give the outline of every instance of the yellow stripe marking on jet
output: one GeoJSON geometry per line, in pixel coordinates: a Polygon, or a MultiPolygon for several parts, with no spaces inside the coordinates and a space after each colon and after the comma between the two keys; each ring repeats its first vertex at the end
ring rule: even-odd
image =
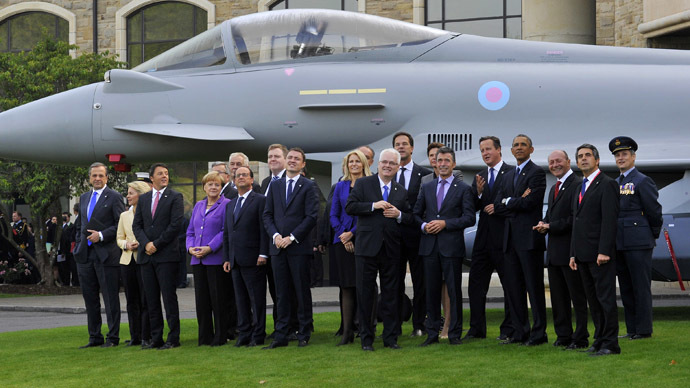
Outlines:
{"type": "Polygon", "coordinates": [[[302,95],[324,95],[328,94],[328,90],[322,89],[324,90],[300,90],[299,94],[302,95]]]}
{"type": "Polygon", "coordinates": [[[329,92],[329,94],[355,94],[357,93],[357,89],[331,89],[327,92],[329,92]]]}
{"type": "Polygon", "coordinates": [[[386,93],[386,88],[375,88],[373,89],[358,89],[358,93],[361,94],[383,93],[386,93]]]}

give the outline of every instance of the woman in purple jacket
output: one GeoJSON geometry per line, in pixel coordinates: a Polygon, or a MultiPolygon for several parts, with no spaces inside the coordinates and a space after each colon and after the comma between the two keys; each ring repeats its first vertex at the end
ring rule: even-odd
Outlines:
{"type": "Polygon", "coordinates": [[[354,240],[356,229],[356,217],[348,215],[345,211],[348,196],[357,179],[371,174],[367,160],[363,153],[358,150],[353,150],[347,154],[343,160],[344,177],[337,183],[333,194],[330,220],[335,236],[333,241],[340,282],[342,311],[343,333],[341,341],[338,346],[352,343],[354,339],[354,324],[356,300],[356,285],[354,247],[354,240]]]}
{"type": "Polygon", "coordinates": [[[223,270],[222,243],[226,204],[230,201],[220,193],[225,182],[218,172],[212,171],[204,176],[202,180],[203,188],[207,195],[205,199],[197,202],[193,210],[189,226],[187,230],[186,247],[191,256],[191,265],[193,269],[196,309],[198,325],[198,345],[220,346],[225,344],[227,340],[228,322],[229,313],[225,312],[223,299],[230,295],[230,284],[226,281],[227,277],[223,270]]]}

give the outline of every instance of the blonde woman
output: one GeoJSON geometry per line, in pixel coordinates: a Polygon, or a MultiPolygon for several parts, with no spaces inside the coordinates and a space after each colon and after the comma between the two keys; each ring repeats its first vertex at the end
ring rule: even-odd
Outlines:
{"type": "Polygon", "coordinates": [[[136,262],[138,243],[132,230],[132,224],[140,195],[152,190],[146,182],[136,181],[129,183],[126,198],[131,208],[122,213],[119,220],[116,239],[118,245],[123,251],[120,259],[121,269],[121,276],[124,284],[130,333],[130,340],[126,346],[134,346],[138,345],[147,346],[151,340],[151,331],[147,307],[144,294],[143,283],[140,269],[136,262]]]}
{"type": "Polygon", "coordinates": [[[348,196],[357,179],[371,174],[367,160],[364,154],[358,150],[353,150],[346,155],[343,160],[344,177],[337,183],[333,193],[330,217],[331,225],[334,231],[334,242],[335,256],[338,267],[341,293],[343,330],[342,341],[337,345],[343,345],[354,342],[354,326],[356,299],[356,291],[355,287],[356,279],[355,272],[354,239],[357,221],[356,217],[348,215],[345,211],[348,196]]]}

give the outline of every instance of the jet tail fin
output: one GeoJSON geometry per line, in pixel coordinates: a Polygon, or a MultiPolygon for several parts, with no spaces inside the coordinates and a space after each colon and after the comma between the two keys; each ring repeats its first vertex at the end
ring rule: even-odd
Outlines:
{"type": "Polygon", "coordinates": [[[146,134],[181,138],[201,140],[219,140],[223,141],[246,140],[255,140],[244,128],[198,124],[127,124],[125,125],[118,125],[114,126],[115,129],[146,134]]]}

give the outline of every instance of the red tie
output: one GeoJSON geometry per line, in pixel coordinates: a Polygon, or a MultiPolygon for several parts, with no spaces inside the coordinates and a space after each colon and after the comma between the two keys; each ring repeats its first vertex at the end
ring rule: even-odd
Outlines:
{"type": "Polygon", "coordinates": [[[154,217],[158,203],[159,203],[160,193],[160,191],[156,191],[156,196],[154,200],[153,206],[151,212],[152,217],[154,217]]]}
{"type": "Polygon", "coordinates": [[[554,195],[554,201],[557,197],[559,192],[559,188],[562,182],[557,180],[554,195]]]}

